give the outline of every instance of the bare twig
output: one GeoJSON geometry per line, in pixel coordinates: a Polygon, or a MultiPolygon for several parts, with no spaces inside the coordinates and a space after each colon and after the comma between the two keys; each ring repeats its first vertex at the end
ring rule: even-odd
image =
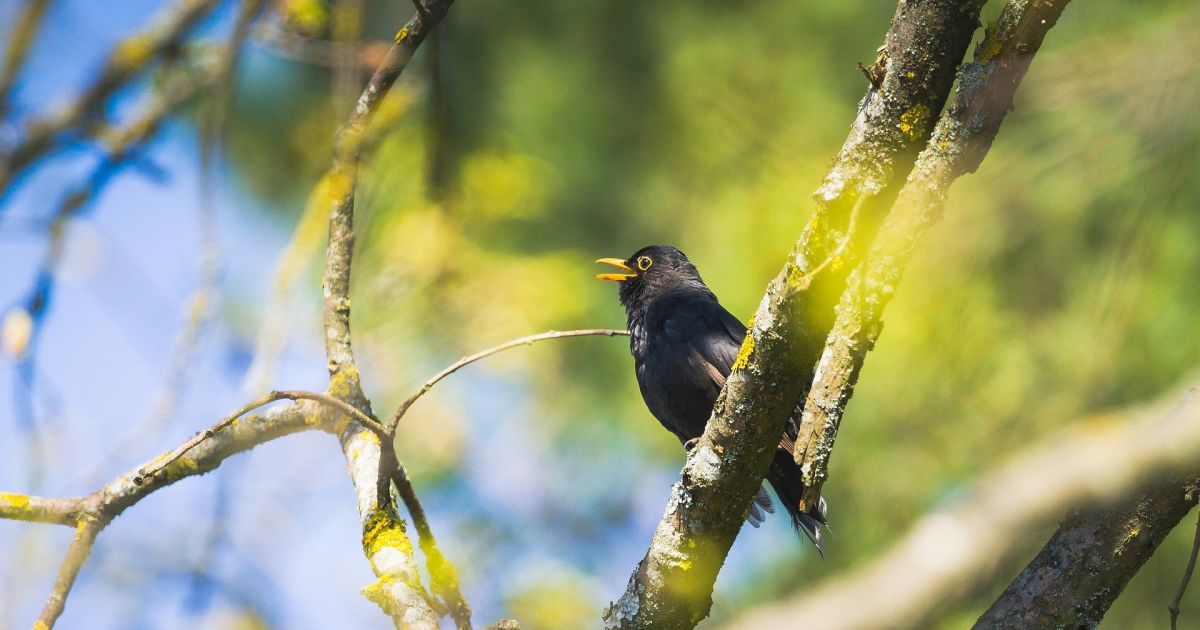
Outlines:
{"type": "Polygon", "coordinates": [[[59,576],[39,620],[47,630],[53,626],[62,610],[79,569],[87,558],[96,537],[105,526],[129,507],[155,491],[188,477],[203,474],[216,468],[228,457],[281,436],[310,429],[317,429],[335,432],[346,423],[337,421],[345,416],[325,412],[332,405],[305,403],[294,403],[269,409],[262,414],[227,418],[172,451],[160,455],[136,469],[125,473],[86,496],[77,498],[46,498],[14,493],[0,493],[0,518],[76,526],[76,535],[59,572],[59,576]]]}
{"type": "Polygon", "coordinates": [[[358,42],[350,43],[309,37],[284,28],[276,21],[272,20],[263,22],[254,32],[255,39],[282,57],[308,64],[326,67],[334,67],[339,61],[348,57],[354,60],[355,65],[362,70],[374,70],[382,60],[391,46],[391,42],[381,41],[358,42]]]}
{"type": "Polygon", "coordinates": [[[1172,630],[1176,630],[1178,618],[1181,610],[1181,601],[1186,591],[1196,564],[1198,552],[1200,552],[1200,511],[1198,515],[1196,530],[1190,555],[1178,588],[1174,597],[1168,608],[1170,616],[1170,624],[1172,630]]]}
{"type": "Polygon", "coordinates": [[[356,408],[344,401],[327,394],[297,390],[273,391],[272,395],[277,396],[281,399],[303,400],[304,399],[316,401],[335,408],[347,414],[357,422],[370,430],[383,440],[390,436],[379,420],[356,408]]]}
{"type": "Polygon", "coordinates": [[[52,628],[63,611],[69,594],[81,568],[90,555],[97,536],[108,523],[107,519],[103,520],[94,516],[86,515],[80,518],[76,526],[75,534],[46,603],[34,627],[39,630],[43,628],[52,628]]]}
{"type": "MultiPolygon", "coordinates": [[[[207,64],[198,77],[173,83],[143,111],[135,121],[107,136],[111,152],[109,160],[120,159],[155,133],[166,116],[202,91],[213,90],[208,109],[201,121],[200,144],[200,206],[199,229],[201,267],[199,284],[189,298],[184,321],[176,339],[164,380],[149,418],[123,434],[106,456],[98,458],[98,462],[125,461],[134,448],[157,435],[172,415],[204,331],[217,308],[220,297],[219,281],[221,266],[213,193],[212,155],[224,125],[226,109],[241,48],[247,37],[251,26],[262,10],[263,0],[243,0],[231,35],[224,45],[215,63],[207,64]]],[[[83,478],[90,479],[100,472],[96,471],[83,478]]],[[[85,197],[94,197],[94,190],[85,197]]],[[[53,221],[60,221],[59,212],[53,221]]]]}
{"type": "MultiPolygon", "coordinates": [[[[1200,397],[1193,393],[1177,404],[1178,394],[1171,394],[1148,409],[1129,411],[1130,420],[1119,423],[1079,424],[1012,458],[1006,463],[979,478],[959,505],[924,516],[891,549],[863,568],[823,586],[809,589],[795,600],[774,605],[737,620],[733,629],[792,627],[799,621],[822,630],[931,627],[935,615],[953,604],[967,600],[988,582],[983,576],[1024,548],[1021,534],[1055,523],[1071,507],[1083,503],[1104,504],[1127,496],[1162,475],[1195,476],[1200,448],[1200,397]]],[[[1063,608],[1075,608],[1076,602],[1063,602],[1063,608]]],[[[985,623],[980,628],[1004,627],[985,623]]]]}
{"type": "Polygon", "coordinates": [[[461,358],[429,379],[416,391],[398,407],[386,427],[389,433],[394,433],[401,419],[415,402],[441,380],[469,364],[506,350],[522,346],[527,346],[539,341],[580,336],[629,336],[629,331],[610,329],[583,329],[567,331],[553,331],[517,338],[461,358]]]}

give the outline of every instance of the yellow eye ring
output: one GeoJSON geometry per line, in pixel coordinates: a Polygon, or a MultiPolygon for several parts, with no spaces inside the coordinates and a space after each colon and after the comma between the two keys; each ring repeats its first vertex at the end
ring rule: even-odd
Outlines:
{"type": "Polygon", "coordinates": [[[639,256],[636,262],[637,268],[641,271],[645,271],[649,269],[652,265],[653,261],[650,257],[646,256],[639,256]]]}

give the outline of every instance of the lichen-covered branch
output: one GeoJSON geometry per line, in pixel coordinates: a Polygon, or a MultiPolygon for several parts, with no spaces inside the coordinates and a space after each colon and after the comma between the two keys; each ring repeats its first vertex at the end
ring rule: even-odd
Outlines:
{"type": "MultiPolygon", "coordinates": [[[[958,505],[924,516],[889,550],[865,567],[788,602],[781,603],[736,620],[730,627],[740,629],[791,627],[799,624],[824,630],[919,628],[929,627],[938,613],[977,594],[987,584],[987,575],[1025,548],[1021,535],[1055,523],[1068,509],[1085,503],[1110,505],[1171,474],[1181,479],[1197,475],[1200,455],[1200,396],[1193,391],[1178,405],[1178,393],[1146,410],[1129,412],[1130,420],[1121,423],[1079,424],[1014,457],[975,482],[958,505]]],[[[1130,542],[1144,545],[1157,534],[1130,542]]]]}
{"type": "Polygon", "coordinates": [[[957,94],[947,112],[940,118],[926,149],[922,153],[862,264],[853,272],[836,308],[836,320],[827,337],[802,414],[795,452],[806,486],[806,504],[816,500],[827,475],[828,463],[836,433],[863,364],[880,331],[882,313],[896,289],[920,236],[941,216],[949,186],[961,174],[973,171],[983,158],[1012,103],[1013,96],[1048,30],[1054,26],[1068,0],[1009,0],[997,25],[989,28],[972,61],[962,66],[957,94]]]}
{"type": "Polygon", "coordinates": [[[362,530],[363,550],[377,578],[375,582],[363,589],[363,593],[392,619],[397,628],[419,630],[437,630],[439,617],[434,608],[434,600],[422,587],[414,552],[405,523],[398,515],[390,495],[381,500],[378,491],[379,474],[386,463],[381,460],[385,452],[378,437],[357,424],[350,424],[340,435],[350,477],[355,489],[362,530]]]}
{"type": "Polygon", "coordinates": [[[976,629],[1048,627],[1095,628],[1130,580],[1156,550],[1166,536],[1196,505],[1198,477],[1187,479],[1168,477],[1138,496],[1099,508],[1075,510],[1042,549],[975,624],[976,629]]]}
{"type": "Polygon", "coordinates": [[[179,446],[122,475],[86,496],[74,498],[47,498],[15,493],[0,493],[0,518],[74,526],[76,533],[38,623],[39,628],[51,629],[61,614],[75,578],[89,555],[96,538],[105,527],[125,510],[153,492],[188,477],[203,474],[215,469],[228,457],[279,437],[308,429],[319,429],[335,432],[346,423],[338,420],[347,417],[333,412],[334,406],[316,402],[292,403],[271,408],[257,415],[244,415],[248,411],[266,403],[260,402],[241,410],[179,446]]]}
{"type": "Polygon", "coordinates": [[[827,265],[820,273],[811,274],[838,250],[851,257],[855,247],[844,248],[851,216],[864,195],[873,198],[863,209],[866,229],[858,229],[852,240],[865,239],[891,189],[906,174],[949,94],[956,70],[977,27],[981,1],[955,2],[948,1],[900,2],[890,27],[878,66],[885,70],[880,83],[869,88],[847,140],[816,195],[817,208],[779,275],[770,283],[702,439],[691,452],[646,555],[632,575],[624,595],[604,613],[608,628],[691,628],[710,612],[712,585],[761,481],[788,418],[803,398],[832,319],[820,296],[842,291],[846,265],[827,265]]]}
{"type": "Polygon", "coordinates": [[[179,45],[185,35],[217,4],[216,0],[182,0],[179,4],[156,18],[153,24],[142,31],[118,43],[109,54],[107,61],[96,79],[74,100],[53,114],[29,122],[26,126],[24,137],[15,147],[0,154],[0,192],[5,190],[15,175],[54,147],[61,134],[84,124],[113,93],[143,71],[151,61],[179,45]]]}
{"type": "Polygon", "coordinates": [[[0,519],[16,520],[63,525],[73,525],[76,520],[76,514],[79,506],[76,499],[40,497],[21,493],[0,492],[0,519]]]}
{"type": "MultiPolygon", "coordinates": [[[[350,329],[350,296],[351,264],[355,239],[353,229],[354,196],[361,151],[367,130],[386,95],[428,33],[445,15],[453,0],[417,2],[417,13],[396,33],[396,41],[370,79],[348,121],[338,130],[331,169],[318,187],[318,202],[329,208],[329,237],[323,286],[325,347],[330,380],[329,393],[373,417],[369,402],[362,389],[354,360],[350,329]]],[[[355,422],[338,433],[358,499],[359,515],[362,523],[364,551],[378,580],[363,592],[392,619],[397,628],[437,629],[438,619],[434,598],[423,589],[404,521],[398,517],[391,491],[393,474],[399,467],[391,439],[384,441],[355,422]]],[[[470,627],[469,609],[459,626],[470,627]]]]}
{"type": "Polygon", "coordinates": [[[350,272],[354,241],[353,224],[354,196],[361,146],[366,131],[383,98],[404,69],[419,45],[447,12],[453,0],[439,0],[426,3],[397,33],[395,43],[369,81],[348,121],[338,131],[332,167],[323,182],[325,199],[329,208],[329,239],[323,288],[324,300],[325,348],[332,383],[344,391],[348,401],[357,406],[366,405],[366,399],[361,390],[353,357],[349,320],[350,310],[350,272]]]}

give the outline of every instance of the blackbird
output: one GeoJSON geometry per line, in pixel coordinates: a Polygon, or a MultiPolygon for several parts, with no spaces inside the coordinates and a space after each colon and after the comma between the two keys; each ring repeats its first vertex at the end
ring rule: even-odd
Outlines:
{"type": "MultiPolygon", "coordinates": [[[[640,249],[628,259],[602,258],[595,262],[616,266],[620,272],[597,274],[595,278],[619,282],[619,298],[626,311],[636,376],[644,401],[652,414],[690,450],[704,431],[715,402],[726,381],[746,333],[745,325],[720,305],[714,293],[704,283],[695,267],[681,251],[671,246],[656,245],[640,249]]],[[[799,502],[804,488],[799,467],[792,456],[798,428],[796,413],[786,427],[773,458],[767,478],[798,532],[805,534],[821,551],[821,527],[827,522],[825,501],[806,512],[800,511],[799,502]]],[[[756,527],[765,518],[761,511],[774,512],[769,497],[761,487],[747,519],[756,527]]]]}

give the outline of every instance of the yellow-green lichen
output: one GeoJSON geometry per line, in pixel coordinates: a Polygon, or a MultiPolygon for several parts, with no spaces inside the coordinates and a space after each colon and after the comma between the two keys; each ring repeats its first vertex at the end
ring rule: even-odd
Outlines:
{"type": "Polygon", "coordinates": [[[370,601],[387,611],[391,605],[391,603],[384,590],[387,583],[383,577],[379,579],[361,590],[362,594],[370,601]]]}
{"type": "Polygon", "coordinates": [[[112,53],[112,64],[117,67],[129,71],[137,69],[146,63],[154,51],[154,43],[150,38],[143,36],[133,36],[119,43],[112,53]]]}
{"type": "Polygon", "coordinates": [[[397,517],[392,510],[384,508],[378,508],[372,513],[364,525],[362,542],[364,551],[368,558],[372,557],[382,549],[389,547],[398,549],[406,555],[413,555],[413,549],[406,531],[405,523],[397,517]]]}
{"type": "Polygon", "coordinates": [[[981,43],[978,57],[980,65],[986,65],[1002,52],[1002,45],[997,36],[997,24],[994,22],[989,22],[985,32],[984,41],[981,43]]]}
{"type": "Polygon", "coordinates": [[[29,507],[30,499],[28,495],[17,493],[9,493],[5,492],[0,494],[0,502],[5,502],[17,510],[21,510],[29,507]]]}
{"type": "Polygon", "coordinates": [[[356,392],[359,379],[359,375],[356,368],[351,364],[341,364],[339,369],[332,375],[328,391],[329,395],[344,400],[350,398],[352,393],[356,392]]]}
{"type": "Polygon", "coordinates": [[[732,366],[732,370],[744,370],[749,364],[750,357],[755,348],[755,341],[754,337],[749,330],[746,336],[732,366]]]}
{"type": "Polygon", "coordinates": [[[49,630],[49,626],[44,621],[39,619],[35,622],[33,626],[33,630],[49,630]]]}
{"type": "Polygon", "coordinates": [[[168,482],[176,481],[185,477],[200,473],[200,466],[196,459],[190,457],[182,456],[170,463],[163,472],[168,482]]]}
{"type": "Polygon", "coordinates": [[[917,140],[923,135],[930,117],[930,111],[929,107],[922,103],[918,103],[900,115],[898,126],[901,132],[910,140],[917,140]]]}
{"type": "Polygon", "coordinates": [[[292,27],[303,34],[310,35],[318,34],[325,31],[330,22],[330,16],[324,3],[319,0],[284,0],[277,9],[282,18],[292,27]]]}

